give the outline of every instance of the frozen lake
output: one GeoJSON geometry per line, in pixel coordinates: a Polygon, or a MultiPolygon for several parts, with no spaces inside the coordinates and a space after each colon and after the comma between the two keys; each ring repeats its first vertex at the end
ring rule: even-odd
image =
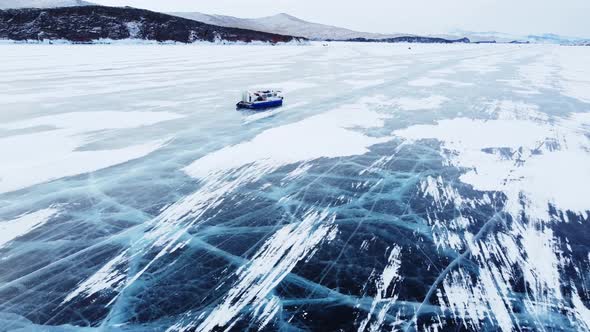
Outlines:
{"type": "Polygon", "coordinates": [[[590,330],[590,48],[540,45],[333,44],[328,46],[104,45],[0,45],[0,314],[0,330],[74,331],[84,327],[113,331],[172,331],[263,330],[300,331],[461,330],[590,330]],[[242,90],[255,87],[284,89],[285,107],[257,113],[234,110],[242,90]]]}

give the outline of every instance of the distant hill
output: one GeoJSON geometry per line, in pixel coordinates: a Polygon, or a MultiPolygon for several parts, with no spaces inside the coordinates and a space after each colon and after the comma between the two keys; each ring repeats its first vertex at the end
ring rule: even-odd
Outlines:
{"type": "Polygon", "coordinates": [[[93,3],[85,1],[79,0],[0,0],[0,9],[6,9],[29,8],[49,8],[66,7],[83,6],[94,5],[93,3]]]}
{"type": "Polygon", "coordinates": [[[526,36],[526,40],[530,41],[532,43],[550,43],[554,44],[573,45],[586,45],[589,41],[588,39],[584,39],[580,38],[563,36],[554,34],[544,34],[540,35],[530,35],[526,36]]]}
{"type": "Polygon", "coordinates": [[[467,38],[458,38],[460,39],[448,38],[432,37],[426,36],[399,36],[401,37],[386,38],[376,39],[358,38],[347,40],[353,42],[370,42],[393,43],[398,43],[402,42],[413,43],[436,43],[440,44],[461,43],[470,43],[470,40],[467,38]]]}
{"type": "Polygon", "coordinates": [[[503,33],[494,31],[480,32],[476,32],[461,30],[453,30],[451,34],[464,36],[468,38],[473,42],[494,41],[501,43],[523,43],[546,44],[555,44],[572,45],[585,44],[589,40],[581,38],[563,36],[554,34],[528,35],[520,35],[503,33]]]}
{"type": "Polygon", "coordinates": [[[300,41],[295,37],[236,28],[222,27],[146,10],[126,7],[84,6],[40,9],[18,9],[0,10],[0,39],[21,40],[65,40],[75,42],[90,43],[100,39],[109,39],[113,40],[130,39],[148,40],[161,42],[170,41],[189,43],[200,41],[219,42],[224,41],[237,42],[250,42],[257,41],[274,43],[283,42],[300,41]]]}
{"type": "Polygon", "coordinates": [[[305,21],[296,17],[283,13],[272,16],[257,18],[239,18],[230,16],[205,14],[197,12],[175,12],[170,14],[181,17],[219,26],[233,27],[296,36],[301,36],[313,40],[346,40],[358,38],[376,39],[387,38],[392,38],[402,36],[401,34],[384,34],[360,32],[338,27],[305,21]]]}
{"type": "Polygon", "coordinates": [[[298,18],[284,13],[266,17],[258,18],[239,18],[230,16],[205,14],[197,12],[186,13],[180,12],[170,14],[211,24],[229,27],[234,27],[290,35],[301,36],[312,40],[335,41],[374,42],[386,42],[390,43],[401,42],[430,43],[440,43],[469,42],[469,40],[460,36],[421,36],[410,34],[385,34],[362,32],[355,31],[344,28],[310,22],[298,18]]]}

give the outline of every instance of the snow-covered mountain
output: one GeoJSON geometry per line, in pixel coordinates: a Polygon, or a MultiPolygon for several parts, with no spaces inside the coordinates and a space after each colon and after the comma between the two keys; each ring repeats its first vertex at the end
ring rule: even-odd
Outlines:
{"type": "Polygon", "coordinates": [[[0,9],[25,8],[45,8],[66,7],[81,6],[94,5],[91,3],[86,1],[80,0],[0,0],[0,9]]]}
{"type": "Polygon", "coordinates": [[[310,22],[298,18],[284,13],[279,14],[272,16],[257,18],[239,18],[230,16],[205,14],[197,12],[177,12],[169,14],[206,23],[220,26],[240,28],[261,31],[286,35],[299,36],[314,40],[344,40],[358,38],[377,39],[398,37],[401,34],[384,34],[361,32],[339,27],[310,22]]]}

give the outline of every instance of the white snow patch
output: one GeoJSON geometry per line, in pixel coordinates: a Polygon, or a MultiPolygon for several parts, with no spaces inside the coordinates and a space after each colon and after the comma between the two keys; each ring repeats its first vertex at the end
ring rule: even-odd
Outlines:
{"type": "Polygon", "coordinates": [[[407,83],[411,86],[420,87],[431,87],[439,85],[449,85],[457,87],[462,87],[474,85],[472,83],[468,83],[439,78],[433,78],[425,77],[423,78],[416,79],[407,83]]]}
{"type": "Polygon", "coordinates": [[[318,86],[318,84],[310,82],[302,81],[288,81],[284,82],[278,82],[270,83],[254,86],[249,87],[250,90],[256,90],[273,89],[282,90],[283,93],[287,94],[294,91],[305,89],[313,88],[318,86]]]}
{"type": "MultiPolygon", "coordinates": [[[[533,105],[512,101],[496,101],[489,104],[489,114],[498,119],[486,121],[461,118],[441,121],[434,125],[420,125],[394,132],[410,141],[425,138],[440,140],[448,152],[447,159],[450,164],[466,169],[460,179],[479,190],[504,192],[508,199],[505,210],[513,215],[514,219],[506,232],[487,236],[485,240],[473,241],[474,235],[466,231],[461,241],[458,231],[467,228],[451,222],[447,225],[429,219],[437,245],[458,250],[463,243],[468,245],[472,258],[479,266],[478,276],[474,279],[461,268],[447,276],[443,282],[444,295],[438,292],[439,302],[447,304],[468,329],[479,329],[484,320],[494,321],[504,332],[513,330],[513,309],[508,299],[514,291],[511,285],[518,265],[529,290],[524,301],[526,313],[537,319],[541,319],[556,306],[566,307],[561,291],[562,281],[560,271],[566,260],[551,229],[543,224],[548,217],[548,203],[560,208],[582,213],[590,209],[586,198],[590,193],[581,183],[590,182],[590,141],[587,135],[590,122],[590,113],[578,113],[552,122],[533,105]],[[525,223],[520,217],[523,203],[529,221],[525,223]]],[[[445,197],[453,197],[453,191],[446,192],[441,179],[427,178],[422,185],[422,191],[439,206],[445,197]]],[[[583,324],[585,307],[574,303],[572,311],[575,320],[583,324]]]]}
{"type": "Polygon", "coordinates": [[[360,89],[378,85],[382,84],[386,82],[386,80],[382,79],[358,80],[360,79],[346,79],[348,80],[343,80],[342,82],[353,86],[354,89],[360,89]]]}
{"type": "Polygon", "coordinates": [[[575,286],[571,285],[574,287],[574,291],[572,295],[572,302],[573,306],[572,310],[574,314],[576,321],[580,323],[579,328],[581,329],[590,330],[590,310],[582,301],[575,286]]]}
{"type": "Polygon", "coordinates": [[[293,180],[303,175],[304,175],[311,169],[312,165],[310,164],[302,164],[285,176],[284,181],[288,181],[293,180]]]}
{"type": "MultiPolygon", "coordinates": [[[[486,318],[496,322],[502,331],[507,332],[512,331],[512,321],[503,298],[499,295],[489,270],[482,268],[479,271],[479,282],[474,283],[470,277],[461,269],[453,272],[443,280],[443,287],[447,302],[452,310],[461,320],[464,326],[470,329],[477,330],[481,330],[481,322],[486,318]]],[[[438,302],[445,303],[440,293],[438,302]]]]}
{"type": "Polygon", "coordinates": [[[518,120],[496,120],[486,121],[461,118],[440,121],[435,125],[419,125],[396,131],[395,134],[410,140],[435,139],[442,141],[445,148],[454,152],[448,156],[449,162],[455,166],[467,169],[460,179],[481,191],[504,191],[509,197],[508,207],[512,213],[520,209],[520,193],[525,193],[528,200],[527,212],[532,216],[540,218],[547,218],[548,203],[554,203],[558,208],[584,213],[590,206],[585,198],[590,194],[590,188],[578,184],[583,183],[590,183],[590,173],[587,168],[590,163],[590,142],[584,133],[584,127],[590,123],[589,115],[585,113],[572,116],[555,124],[518,120]],[[501,148],[508,149],[510,156],[503,155],[499,152],[501,148]]]}
{"type": "Polygon", "coordinates": [[[158,149],[164,144],[166,140],[157,140],[118,149],[106,150],[78,150],[82,147],[96,140],[98,131],[133,128],[155,124],[159,122],[176,119],[181,116],[172,113],[164,112],[79,112],[61,114],[36,118],[30,120],[0,124],[0,129],[12,130],[41,128],[33,133],[17,134],[0,139],[0,153],[4,158],[0,166],[0,193],[15,191],[38,184],[65,177],[91,172],[119,164],[142,157],[158,149]]]}
{"type": "Polygon", "coordinates": [[[535,61],[523,65],[518,68],[518,72],[524,91],[530,91],[531,93],[538,92],[538,89],[551,89],[555,88],[554,79],[555,79],[554,75],[556,70],[555,61],[555,52],[550,48],[547,53],[535,61]]]}
{"type": "Polygon", "coordinates": [[[444,103],[450,100],[449,98],[443,96],[437,95],[433,95],[425,98],[401,97],[392,99],[385,102],[391,105],[396,106],[405,111],[414,111],[436,109],[440,108],[444,103]]]}
{"type": "Polygon", "coordinates": [[[539,111],[539,107],[535,104],[531,104],[520,101],[510,100],[495,100],[487,103],[487,113],[491,115],[496,119],[503,120],[528,120],[545,123],[550,119],[546,114],[539,111]]]}
{"type": "Polygon", "coordinates": [[[440,108],[442,104],[450,100],[449,98],[442,96],[437,95],[433,95],[426,98],[399,98],[397,101],[401,109],[409,111],[417,110],[436,109],[440,108]]]}
{"type": "Polygon", "coordinates": [[[0,221],[0,248],[4,246],[15,239],[27,234],[33,230],[38,228],[45,224],[49,219],[58,213],[58,210],[53,208],[47,208],[49,209],[44,209],[34,212],[22,215],[15,219],[4,221],[0,221]]]}
{"type": "Polygon", "coordinates": [[[272,296],[267,300],[261,301],[256,307],[253,314],[255,318],[258,323],[258,329],[262,330],[269,324],[279,311],[282,307],[280,298],[276,296],[272,296]]]}
{"type": "Polygon", "coordinates": [[[515,87],[520,88],[523,93],[539,93],[537,89],[556,89],[566,96],[578,99],[583,102],[590,103],[590,67],[586,65],[590,56],[590,51],[585,47],[566,47],[554,46],[544,48],[544,54],[535,61],[519,67],[518,72],[520,78],[520,82],[507,82],[515,87]]]}
{"type": "Polygon", "coordinates": [[[453,204],[455,206],[459,206],[462,204],[463,200],[461,196],[456,189],[449,185],[444,183],[441,176],[434,178],[429,175],[426,179],[421,182],[421,189],[424,197],[430,197],[437,206],[441,209],[445,206],[449,204],[453,204]]]}
{"type": "Polygon", "coordinates": [[[133,128],[151,125],[161,122],[181,118],[182,116],[174,113],[166,112],[147,112],[133,111],[127,112],[105,111],[99,112],[85,112],[65,113],[54,115],[40,117],[16,122],[11,122],[0,124],[0,128],[11,130],[47,126],[55,127],[59,129],[67,129],[69,134],[82,134],[93,131],[103,130],[133,128]]]}
{"type": "Polygon", "coordinates": [[[497,71],[499,71],[498,64],[504,60],[505,60],[505,56],[501,55],[489,55],[489,56],[473,58],[463,60],[459,65],[455,66],[455,70],[461,71],[476,72],[481,74],[485,74],[497,71]]]}
{"type": "Polygon", "coordinates": [[[557,50],[559,62],[560,85],[562,93],[567,96],[575,98],[583,102],[590,103],[590,67],[588,64],[590,57],[590,49],[587,47],[564,47],[557,50]]]}
{"type": "Polygon", "coordinates": [[[497,82],[505,83],[507,85],[515,89],[513,92],[523,95],[537,95],[541,93],[540,91],[532,88],[530,84],[526,83],[519,79],[498,79],[497,82]]]}
{"type": "Polygon", "coordinates": [[[372,302],[368,315],[359,325],[358,332],[369,331],[382,331],[385,318],[389,310],[398,297],[395,291],[397,284],[401,281],[401,277],[399,274],[399,270],[401,266],[401,248],[395,245],[391,250],[387,264],[382,273],[375,282],[376,289],[377,291],[372,302]],[[372,324],[370,325],[371,320],[373,320],[372,324]]]}
{"type": "Polygon", "coordinates": [[[288,104],[285,106],[271,110],[263,112],[247,113],[246,114],[243,119],[243,123],[246,124],[261,120],[267,118],[271,117],[284,112],[288,110],[300,107],[309,104],[306,102],[296,102],[298,103],[288,104]]]}
{"type": "Polygon", "coordinates": [[[519,230],[522,249],[526,256],[522,258],[523,277],[528,284],[537,299],[547,298],[547,301],[536,301],[545,306],[551,306],[551,302],[555,300],[562,300],[560,276],[559,273],[559,258],[556,253],[560,252],[554,240],[553,231],[549,228],[539,228],[534,225],[526,225],[519,230]]]}
{"type": "Polygon", "coordinates": [[[263,132],[250,141],[216,151],[194,162],[183,170],[188,174],[196,178],[204,179],[216,173],[234,170],[246,165],[254,165],[261,169],[275,169],[283,165],[321,158],[333,158],[365,154],[370,146],[387,141],[390,137],[380,138],[368,136],[352,128],[372,128],[384,126],[383,119],[388,116],[369,109],[367,100],[352,105],[343,107],[290,124],[270,129],[263,132]]]}
{"type": "MultiPolygon", "coordinates": [[[[334,217],[329,217],[327,212],[309,212],[300,223],[291,224],[283,227],[272,236],[253,257],[249,263],[239,269],[236,273],[239,279],[221,302],[196,329],[200,331],[211,331],[218,327],[225,327],[237,318],[241,310],[249,304],[255,305],[265,300],[268,295],[286,276],[295,266],[299,262],[315,252],[315,248],[323,241],[330,241],[336,236],[336,229],[333,223],[334,217]]],[[[187,330],[191,326],[179,330],[187,330]]]]}
{"type": "Polygon", "coordinates": [[[139,22],[128,22],[124,24],[126,25],[131,39],[135,39],[138,38],[141,30],[141,23],[139,22]]]}
{"type": "Polygon", "coordinates": [[[125,269],[121,271],[118,268],[122,265],[127,263],[126,254],[127,256],[127,251],[126,250],[111,260],[95,273],[83,282],[78,285],[75,290],[69,293],[63,301],[62,304],[69,302],[80,295],[84,295],[85,297],[89,297],[102,291],[107,290],[117,291],[122,286],[122,281],[126,279],[127,274],[127,270],[125,269]]]}

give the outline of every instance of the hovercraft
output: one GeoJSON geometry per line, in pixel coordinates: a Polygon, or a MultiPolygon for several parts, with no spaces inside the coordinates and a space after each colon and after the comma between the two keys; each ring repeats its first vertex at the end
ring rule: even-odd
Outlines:
{"type": "Polygon", "coordinates": [[[247,91],[243,92],[241,101],[237,103],[236,107],[239,109],[250,109],[259,110],[278,107],[282,106],[283,102],[283,98],[281,90],[260,90],[258,91],[247,91]]]}

